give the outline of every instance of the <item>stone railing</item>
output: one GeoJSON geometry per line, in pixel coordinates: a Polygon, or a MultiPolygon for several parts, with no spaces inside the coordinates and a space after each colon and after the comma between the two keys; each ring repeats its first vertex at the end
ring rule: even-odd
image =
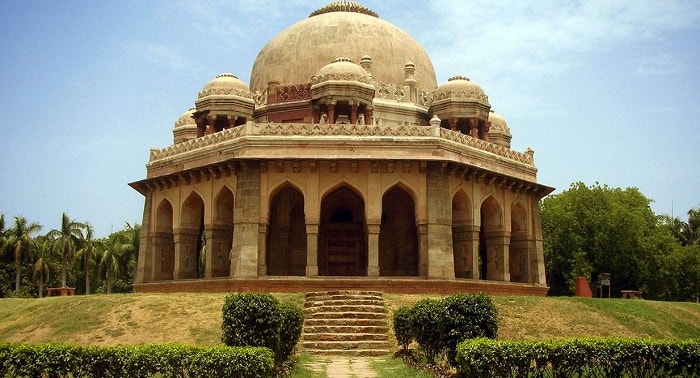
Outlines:
{"type": "Polygon", "coordinates": [[[439,137],[459,144],[488,152],[506,159],[534,166],[533,152],[529,150],[524,153],[519,152],[482,140],[473,137],[436,126],[376,125],[326,124],[270,123],[256,124],[251,122],[247,124],[228,129],[161,149],[152,149],[150,155],[151,162],[213,145],[244,136],[322,136],[391,137],[439,137]]]}

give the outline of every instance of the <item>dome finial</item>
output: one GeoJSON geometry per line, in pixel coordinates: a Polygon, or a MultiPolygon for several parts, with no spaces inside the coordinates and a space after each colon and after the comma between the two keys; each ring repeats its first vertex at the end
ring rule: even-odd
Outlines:
{"type": "Polygon", "coordinates": [[[346,0],[342,0],[330,3],[319,9],[311,13],[308,17],[311,17],[322,14],[334,12],[348,12],[359,13],[368,15],[379,18],[378,14],[364,6],[352,1],[346,0]]]}

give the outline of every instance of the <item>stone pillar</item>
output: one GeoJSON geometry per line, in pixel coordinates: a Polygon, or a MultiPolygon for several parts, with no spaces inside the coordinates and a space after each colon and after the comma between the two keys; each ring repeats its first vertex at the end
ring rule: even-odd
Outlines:
{"type": "Polygon", "coordinates": [[[453,243],[455,266],[455,276],[459,278],[470,278],[468,279],[478,278],[478,240],[479,230],[470,223],[468,224],[461,224],[453,225],[452,230],[453,243]]]}
{"type": "Polygon", "coordinates": [[[336,102],[334,101],[329,101],[327,102],[328,122],[330,124],[335,124],[335,106],[336,102]]]}
{"type": "Polygon", "coordinates": [[[209,135],[214,133],[215,132],[216,116],[211,116],[211,115],[207,117],[209,126],[207,130],[207,134],[209,135]]]}
{"type": "Polygon", "coordinates": [[[258,237],[258,247],[259,245],[258,254],[258,261],[257,276],[265,276],[268,274],[267,265],[267,240],[268,224],[260,222],[259,224],[258,237]]]}
{"type": "Polygon", "coordinates": [[[489,141],[489,136],[488,138],[490,127],[490,122],[486,121],[481,121],[480,135],[480,139],[482,139],[486,141],[489,141]]]}
{"type": "Polygon", "coordinates": [[[371,224],[367,223],[368,244],[367,249],[368,253],[368,257],[367,276],[372,277],[378,277],[380,273],[379,268],[379,243],[380,223],[373,223],[371,224]]]}
{"type": "Polygon", "coordinates": [[[238,177],[235,196],[233,245],[230,272],[231,276],[240,277],[257,276],[259,263],[258,257],[259,247],[258,243],[259,237],[260,189],[260,170],[259,166],[248,163],[236,172],[238,177]]]}
{"type": "Polygon", "coordinates": [[[478,125],[479,121],[478,118],[472,117],[474,118],[469,118],[469,126],[470,130],[469,131],[469,135],[473,137],[478,139],[479,138],[479,134],[478,125]]]}
{"type": "Polygon", "coordinates": [[[139,242],[139,252],[135,275],[134,279],[134,283],[142,283],[151,282],[153,279],[153,246],[149,242],[149,238],[150,230],[154,228],[151,224],[151,216],[153,195],[153,191],[149,189],[145,195],[144,209],[142,217],[142,230],[139,242]]]}
{"type": "Polygon", "coordinates": [[[427,223],[418,223],[417,226],[419,242],[419,255],[418,272],[418,276],[423,277],[427,277],[429,272],[428,267],[428,252],[429,248],[428,237],[428,227],[427,223]]]}
{"type": "Polygon", "coordinates": [[[175,251],[175,255],[173,279],[177,280],[184,279],[190,279],[197,278],[197,249],[196,251],[197,245],[198,231],[195,229],[176,229],[174,233],[175,251]]]}
{"type": "Polygon", "coordinates": [[[457,126],[458,119],[455,117],[449,117],[448,120],[448,122],[450,126],[450,130],[453,131],[458,131],[457,126]]]}
{"type": "Polygon", "coordinates": [[[235,124],[239,117],[235,115],[233,115],[228,117],[227,116],[228,124],[228,128],[234,128],[235,126],[235,124]]]}
{"type": "Polygon", "coordinates": [[[306,267],[306,271],[305,275],[308,277],[314,277],[318,276],[318,238],[319,226],[318,219],[314,221],[307,221],[306,227],[307,243],[307,252],[306,256],[307,260],[306,267]]]}
{"type": "Polygon", "coordinates": [[[351,108],[350,121],[354,126],[357,122],[358,101],[357,103],[357,101],[352,101],[350,102],[351,108]]]}
{"type": "Polygon", "coordinates": [[[205,134],[206,126],[204,117],[200,117],[195,119],[195,122],[197,126],[197,138],[203,137],[205,134]]]}
{"type": "Polygon", "coordinates": [[[492,231],[485,234],[485,238],[487,249],[487,280],[501,281],[510,282],[510,275],[508,271],[509,267],[509,250],[510,232],[506,231],[492,231]]]}
{"type": "Polygon", "coordinates": [[[368,125],[373,125],[374,123],[372,116],[373,118],[373,116],[371,104],[367,104],[365,108],[365,124],[368,125]]]}
{"type": "Polygon", "coordinates": [[[546,285],[545,263],[543,253],[543,239],[542,235],[540,211],[535,198],[533,198],[531,208],[533,216],[533,221],[534,229],[530,241],[530,246],[529,250],[530,254],[529,271],[530,276],[529,281],[530,284],[546,285]]]}
{"type": "Polygon", "coordinates": [[[428,170],[426,174],[427,194],[427,209],[428,219],[427,228],[428,250],[428,277],[432,278],[451,279],[455,277],[454,272],[454,262],[452,246],[451,214],[452,210],[452,205],[449,188],[449,178],[434,168],[428,170]]]}
{"type": "Polygon", "coordinates": [[[175,255],[175,246],[173,233],[167,232],[153,232],[149,238],[149,243],[152,256],[152,260],[151,264],[152,268],[152,281],[171,280],[173,279],[175,255]]]}
{"type": "Polygon", "coordinates": [[[205,228],[206,252],[204,278],[224,277],[229,275],[229,254],[232,243],[232,226],[220,225],[210,225],[205,228]]]}

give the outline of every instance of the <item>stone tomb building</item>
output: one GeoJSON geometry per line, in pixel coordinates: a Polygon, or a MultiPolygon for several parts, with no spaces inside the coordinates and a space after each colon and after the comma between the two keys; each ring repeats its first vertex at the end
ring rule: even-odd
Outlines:
{"type": "Polygon", "coordinates": [[[492,111],[485,90],[466,77],[456,76],[439,85],[429,56],[411,36],[356,2],[342,1],[328,4],[280,33],[261,50],[253,65],[249,87],[233,74],[223,73],[204,85],[191,108],[175,122],[173,146],[151,150],[146,179],[129,184],[145,196],[141,245],[134,284],[137,291],[311,290],[333,288],[370,288],[404,292],[481,290],[490,292],[546,294],[546,287],[538,200],[553,190],[537,183],[532,149],[521,153],[510,149],[511,133],[504,119],[492,111]]]}

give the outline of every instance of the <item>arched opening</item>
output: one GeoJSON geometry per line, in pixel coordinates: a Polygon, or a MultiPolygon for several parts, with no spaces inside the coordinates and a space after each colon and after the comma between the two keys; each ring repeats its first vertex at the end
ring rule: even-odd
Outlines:
{"type": "Polygon", "coordinates": [[[319,240],[318,247],[319,275],[328,276],[366,276],[367,260],[367,244],[364,201],[357,193],[348,187],[343,185],[330,193],[323,198],[321,208],[321,220],[319,230],[319,240]]]}
{"type": "Polygon", "coordinates": [[[204,204],[202,198],[197,194],[193,192],[187,198],[183,204],[181,214],[181,223],[179,232],[180,250],[180,266],[178,278],[200,278],[204,277],[205,263],[204,218],[204,204]]]}
{"type": "Polygon", "coordinates": [[[463,190],[459,190],[452,199],[452,234],[453,252],[455,271],[455,277],[460,278],[477,278],[479,272],[475,270],[474,257],[474,246],[477,241],[477,236],[473,229],[472,204],[470,198],[463,190]]]}
{"type": "Polygon", "coordinates": [[[505,268],[503,258],[499,252],[503,246],[502,239],[502,213],[500,205],[493,196],[489,196],[482,204],[480,209],[481,223],[479,237],[480,278],[491,280],[498,280],[504,273],[505,268]]]}
{"type": "Polygon", "coordinates": [[[272,199],[270,204],[269,223],[267,235],[267,252],[266,263],[269,275],[282,275],[301,276],[305,275],[307,246],[305,213],[304,212],[304,198],[301,192],[289,185],[285,185],[272,199]]]}
{"type": "Polygon", "coordinates": [[[407,192],[398,186],[393,187],[382,196],[382,212],[379,239],[379,270],[381,276],[416,276],[418,271],[418,238],[415,217],[415,207],[413,199],[407,192]]]}
{"type": "Polygon", "coordinates": [[[234,197],[232,192],[229,188],[224,186],[219,192],[215,198],[214,213],[214,223],[206,233],[204,240],[205,246],[204,250],[207,252],[207,259],[204,265],[209,267],[209,277],[224,277],[229,276],[230,268],[230,253],[233,243],[233,225],[234,197]]]}
{"type": "Polygon", "coordinates": [[[528,241],[527,238],[528,229],[527,224],[527,212],[522,204],[516,203],[511,208],[511,232],[509,250],[509,266],[510,280],[513,282],[520,282],[527,283],[529,279],[528,241]]]}
{"type": "Polygon", "coordinates": [[[164,199],[157,208],[155,223],[155,231],[153,241],[154,254],[153,269],[153,279],[156,281],[173,279],[175,246],[174,242],[173,227],[173,208],[169,201],[164,199]]]}

